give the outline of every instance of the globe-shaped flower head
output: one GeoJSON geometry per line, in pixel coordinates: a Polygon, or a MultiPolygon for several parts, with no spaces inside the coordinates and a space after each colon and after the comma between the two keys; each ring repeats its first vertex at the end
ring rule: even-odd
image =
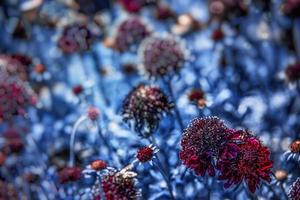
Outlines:
{"type": "Polygon", "coordinates": [[[10,120],[15,116],[24,116],[26,112],[26,108],[36,103],[36,98],[33,92],[28,84],[20,80],[16,77],[10,76],[6,73],[0,72],[0,121],[3,121],[10,120]]]}
{"type": "Polygon", "coordinates": [[[168,76],[172,76],[174,73],[178,73],[183,66],[185,59],[185,51],[181,42],[172,36],[160,37],[154,36],[156,37],[150,37],[144,40],[144,41],[141,45],[139,52],[141,59],[141,71],[150,77],[159,78],[168,76]]]}
{"type": "Polygon", "coordinates": [[[140,195],[140,191],[136,186],[136,182],[135,177],[138,175],[134,172],[130,171],[130,169],[125,168],[120,171],[114,170],[115,169],[110,169],[102,178],[102,187],[104,195],[106,200],[133,200],[137,199],[140,195]]]}
{"type": "Polygon", "coordinates": [[[144,39],[150,34],[150,32],[148,28],[139,18],[135,17],[132,17],[127,19],[120,24],[117,29],[117,34],[115,40],[115,45],[116,49],[122,52],[129,50],[131,47],[138,46],[142,41],[144,39]]]}
{"type": "Polygon", "coordinates": [[[244,180],[248,186],[251,192],[254,193],[258,187],[261,179],[270,182],[271,180],[270,175],[272,166],[272,162],[270,159],[270,153],[269,149],[262,144],[258,139],[246,131],[237,131],[235,135],[231,140],[231,141],[225,144],[220,152],[219,161],[218,159],[217,167],[220,171],[220,175],[219,180],[226,180],[224,187],[227,188],[233,185],[239,184],[244,180]]]}
{"type": "Polygon", "coordinates": [[[210,176],[215,176],[214,159],[217,157],[221,147],[227,141],[229,137],[234,131],[226,127],[223,121],[216,117],[209,117],[207,118],[199,118],[192,121],[184,132],[181,141],[181,149],[179,154],[180,158],[184,165],[193,170],[197,175],[204,176],[207,171],[210,176]]]}
{"type": "Polygon", "coordinates": [[[169,113],[173,106],[169,101],[167,97],[159,88],[155,86],[150,86],[141,84],[135,88],[128,94],[123,103],[123,118],[126,123],[131,121],[134,123],[135,131],[139,133],[141,136],[148,137],[156,129],[163,114],[169,113]]]}
{"type": "Polygon", "coordinates": [[[95,36],[86,25],[74,24],[65,27],[60,38],[59,37],[58,44],[59,48],[65,53],[69,53],[80,52],[84,51],[89,50],[92,43],[95,38],[95,36]]]}

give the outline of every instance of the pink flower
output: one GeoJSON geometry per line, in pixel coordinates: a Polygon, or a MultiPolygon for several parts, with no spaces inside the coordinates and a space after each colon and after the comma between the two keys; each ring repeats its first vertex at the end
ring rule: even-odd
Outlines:
{"type": "Polygon", "coordinates": [[[91,107],[89,108],[88,109],[87,114],[90,120],[95,121],[97,120],[100,114],[100,111],[97,109],[99,108],[91,107]]]}
{"type": "Polygon", "coordinates": [[[81,169],[78,167],[67,167],[63,168],[63,169],[59,171],[59,181],[62,185],[63,184],[70,182],[74,182],[80,179],[81,177],[81,169]]]}

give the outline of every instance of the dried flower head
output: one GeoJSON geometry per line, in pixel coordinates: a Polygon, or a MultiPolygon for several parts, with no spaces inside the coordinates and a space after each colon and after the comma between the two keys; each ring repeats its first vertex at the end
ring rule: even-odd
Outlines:
{"type": "Polygon", "coordinates": [[[59,37],[58,44],[59,48],[65,53],[71,53],[84,51],[89,50],[92,43],[95,38],[95,37],[88,27],[86,25],[74,24],[65,27],[60,38],[59,37]]]}
{"type": "Polygon", "coordinates": [[[150,32],[147,26],[137,17],[132,17],[127,19],[120,24],[117,29],[117,35],[116,35],[114,47],[121,52],[127,51],[128,50],[132,47],[136,47],[134,48],[137,49],[137,47],[150,33],[150,32]]]}
{"type": "Polygon", "coordinates": [[[128,94],[123,103],[123,121],[128,122],[133,121],[136,132],[146,137],[150,135],[156,129],[163,114],[169,113],[173,106],[169,101],[167,97],[159,88],[155,86],[150,86],[141,84],[135,88],[128,94]]]}
{"type": "Polygon", "coordinates": [[[157,148],[156,150],[156,147],[152,145],[148,146],[146,146],[139,148],[137,152],[136,157],[139,162],[144,163],[152,160],[156,152],[157,154],[158,150],[157,148]]]}
{"type": "Polygon", "coordinates": [[[288,196],[290,200],[299,200],[300,198],[300,178],[297,178],[295,182],[293,184],[289,192],[288,196]]]}
{"type": "Polygon", "coordinates": [[[287,67],[285,71],[285,75],[288,81],[293,82],[298,81],[300,78],[300,63],[294,63],[296,64],[292,64],[287,67]]]}
{"type": "Polygon", "coordinates": [[[197,175],[204,176],[207,171],[210,176],[214,176],[215,172],[213,160],[219,153],[221,146],[226,142],[233,131],[225,126],[223,121],[216,117],[209,117],[207,118],[199,118],[192,121],[184,132],[181,141],[181,148],[179,156],[184,165],[185,165],[189,168],[194,170],[197,175]]]}
{"type": "Polygon", "coordinates": [[[26,108],[36,103],[36,98],[33,92],[27,83],[24,82],[15,77],[10,76],[5,73],[0,72],[0,121],[5,120],[3,121],[10,120],[15,116],[24,116],[26,112],[26,108]]]}
{"type": "Polygon", "coordinates": [[[96,121],[98,118],[100,114],[100,112],[98,108],[94,107],[89,107],[87,113],[89,119],[93,121],[96,121]]]}
{"type": "Polygon", "coordinates": [[[292,142],[290,146],[290,151],[293,153],[300,153],[300,140],[296,140],[292,142]]]}
{"type": "Polygon", "coordinates": [[[59,172],[59,181],[61,184],[65,184],[65,183],[78,181],[81,177],[81,169],[78,167],[66,167],[62,169],[59,172]]]}
{"type": "Polygon", "coordinates": [[[180,42],[173,37],[169,36],[167,37],[150,37],[144,40],[140,48],[139,52],[141,59],[142,63],[141,67],[141,71],[146,74],[150,77],[158,78],[166,76],[171,76],[175,73],[178,73],[183,66],[185,59],[185,50],[180,42]]]}
{"type": "Polygon", "coordinates": [[[112,169],[102,177],[102,186],[104,195],[107,200],[133,200],[137,199],[140,195],[140,191],[136,187],[136,182],[135,177],[138,175],[134,172],[130,171],[131,170],[126,168],[120,171],[119,171],[112,169]]]}
{"type": "Polygon", "coordinates": [[[282,6],[282,12],[286,15],[290,17],[295,18],[300,16],[300,0],[284,0],[282,6]]]}
{"type": "Polygon", "coordinates": [[[105,161],[101,160],[96,160],[91,163],[91,168],[94,170],[99,171],[107,168],[107,163],[105,161]]]}
{"type": "Polygon", "coordinates": [[[222,147],[217,164],[217,168],[220,172],[219,180],[225,180],[226,182],[223,187],[227,188],[231,186],[239,184],[244,180],[248,186],[250,191],[254,193],[258,187],[260,183],[261,179],[270,182],[271,180],[270,175],[272,166],[272,162],[270,159],[270,150],[266,147],[255,137],[246,131],[237,131],[231,141],[227,143],[222,147]]]}
{"type": "Polygon", "coordinates": [[[300,140],[297,140],[293,141],[290,145],[290,150],[286,152],[285,152],[284,156],[287,160],[287,161],[291,160],[298,161],[299,163],[300,159],[300,140]]]}
{"type": "Polygon", "coordinates": [[[284,170],[276,170],[275,175],[276,180],[280,182],[282,182],[286,180],[287,180],[288,176],[287,172],[284,170]]]}

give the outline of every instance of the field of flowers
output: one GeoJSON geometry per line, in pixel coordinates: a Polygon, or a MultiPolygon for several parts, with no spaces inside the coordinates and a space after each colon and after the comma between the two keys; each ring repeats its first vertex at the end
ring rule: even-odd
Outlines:
{"type": "Polygon", "coordinates": [[[300,0],[0,0],[0,200],[248,200],[300,200],[300,0]]]}

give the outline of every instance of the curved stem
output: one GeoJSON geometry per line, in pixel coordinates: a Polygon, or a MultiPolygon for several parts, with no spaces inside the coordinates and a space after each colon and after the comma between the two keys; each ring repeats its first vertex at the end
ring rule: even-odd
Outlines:
{"type": "Polygon", "coordinates": [[[76,121],[74,125],[71,133],[70,144],[70,149],[69,162],[69,166],[72,167],[74,166],[75,154],[75,140],[76,132],[80,124],[87,119],[87,116],[83,115],[85,116],[82,116],[76,121]]]}

